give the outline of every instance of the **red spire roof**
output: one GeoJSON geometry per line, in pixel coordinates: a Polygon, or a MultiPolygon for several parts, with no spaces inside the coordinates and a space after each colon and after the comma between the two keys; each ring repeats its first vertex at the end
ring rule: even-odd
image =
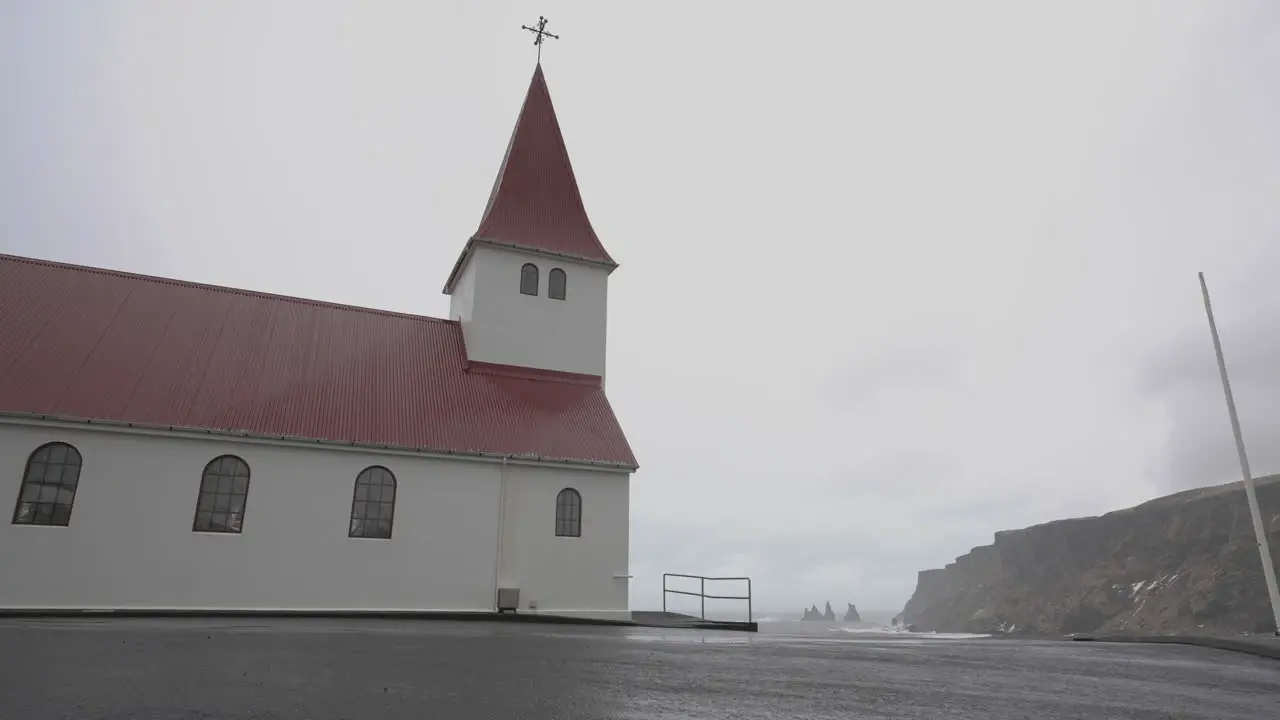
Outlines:
{"type": "Polygon", "coordinates": [[[587,216],[540,64],[536,68],[478,229],[473,239],[515,245],[615,266],[615,262],[601,244],[587,216]]]}

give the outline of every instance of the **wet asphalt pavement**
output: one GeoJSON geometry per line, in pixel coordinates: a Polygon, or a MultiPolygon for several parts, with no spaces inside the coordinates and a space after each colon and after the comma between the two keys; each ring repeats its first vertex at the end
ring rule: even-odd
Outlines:
{"type": "Polygon", "coordinates": [[[1280,718],[1280,661],[1194,647],[1023,641],[827,638],[763,632],[758,634],[442,621],[287,619],[122,619],[0,620],[0,718],[154,718],[471,719],[684,718],[934,718],[995,720],[1009,718],[1200,718],[1254,720],[1280,718]]]}

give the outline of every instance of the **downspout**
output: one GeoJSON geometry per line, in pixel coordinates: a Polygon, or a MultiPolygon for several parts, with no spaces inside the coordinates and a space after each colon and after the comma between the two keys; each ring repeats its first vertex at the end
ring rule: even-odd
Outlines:
{"type": "Polygon", "coordinates": [[[504,530],[505,521],[506,469],[510,454],[503,456],[500,468],[500,476],[497,541],[495,556],[494,583],[493,610],[497,610],[497,602],[501,579],[501,571],[503,556],[504,530]]]}

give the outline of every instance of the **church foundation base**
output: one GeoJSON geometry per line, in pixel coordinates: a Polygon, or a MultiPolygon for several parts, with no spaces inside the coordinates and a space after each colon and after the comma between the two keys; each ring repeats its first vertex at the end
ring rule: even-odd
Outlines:
{"type": "Polygon", "coordinates": [[[311,609],[230,609],[207,608],[187,609],[159,608],[0,608],[0,617],[58,618],[111,617],[164,617],[187,618],[214,617],[263,617],[407,619],[473,621],[525,622],[559,624],[633,626],[637,624],[624,617],[595,617],[541,613],[499,613],[495,611],[443,610],[395,610],[311,609]]]}
{"type": "Polygon", "coordinates": [[[0,608],[0,618],[214,618],[223,617],[401,619],[502,622],[684,629],[757,631],[756,623],[704,621],[693,618],[671,619],[674,614],[624,611],[565,611],[561,613],[531,612],[460,611],[315,609],[220,609],[212,608],[190,609],[154,608],[0,608]]]}

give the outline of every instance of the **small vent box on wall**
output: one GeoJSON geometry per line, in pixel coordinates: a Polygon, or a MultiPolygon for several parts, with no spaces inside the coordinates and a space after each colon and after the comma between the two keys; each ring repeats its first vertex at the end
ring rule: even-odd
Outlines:
{"type": "Polygon", "coordinates": [[[509,610],[513,612],[518,611],[520,590],[517,588],[499,588],[497,596],[497,608],[500,613],[509,610]]]}

